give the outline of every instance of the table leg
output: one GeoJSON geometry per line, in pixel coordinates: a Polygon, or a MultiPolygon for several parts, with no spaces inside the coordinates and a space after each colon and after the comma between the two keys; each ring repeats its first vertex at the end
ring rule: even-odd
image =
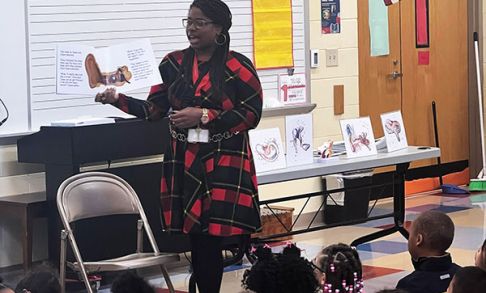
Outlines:
{"type": "Polygon", "coordinates": [[[26,273],[31,267],[32,263],[32,219],[29,212],[27,207],[22,210],[22,218],[21,222],[23,236],[22,239],[23,264],[23,268],[26,273]]]}
{"type": "Polygon", "coordinates": [[[351,246],[356,246],[394,233],[399,231],[407,240],[409,235],[407,231],[404,227],[405,213],[405,174],[409,167],[410,163],[397,164],[394,179],[393,195],[394,201],[394,225],[393,227],[369,234],[354,240],[351,244],[351,246]]]}

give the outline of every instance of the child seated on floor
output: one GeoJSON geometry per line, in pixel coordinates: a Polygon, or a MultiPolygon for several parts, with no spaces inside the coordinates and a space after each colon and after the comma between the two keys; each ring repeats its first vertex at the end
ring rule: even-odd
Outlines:
{"type": "Polygon", "coordinates": [[[43,266],[36,270],[29,273],[18,283],[15,289],[15,292],[22,293],[60,293],[61,289],[59,280],[55,273],[49,267],[43,266]]]}
{"type": "Polygon", "coordinates": [[[479,268],[472,266],[461,268],[456,272],[447,290],[447,293],[480,293],[485,292],[486,284],[486,272],[479,268]]]}
{"type": "Polygon", "coordinates": [[[257,260],[250,269],[245,271],[242,282],[242,286],[247,290],[251,290],[257,293],[313,293],[318,291],[318,284],[313,273],[314,270],[310,262],[302,257],[300,249],[292,244],[288,244],[281,253],[274,254],[268,246],[257,247],[253,254],[257,257],[257,260]]]}
{"type": "Polygon", "coordinates": [[[350,246],[345,244],[339,243],[340,244],[331,245],[325,248],[316,256],[312,262],[316,269],[314,272],[324,293],[332,292],[353,293],[364,292],[364,287],[362,277],[362,265],[358,254],[356,250],[350,246]]]}
{"type": "Polygon", "coordinates": [[[0,276],[0,293],[14,293],[14,292],[11,288],[4,284],[3,285],[3,280],[0,276]]]}
{"type": "Polygon", "coordinates": [[[155,293],[155,291],[145,280],[134,273],[127,271],[117,276],[117,278],[113,281],[111,289],[111,293],[155,293]]]}
{"type": "Polygon", "coordinates": [[[482,245],[478,250],[475,255],[475,266],[476,266],[486,271],[486,241],[485,239],[482,245]]]}
{"type": "Polygon", "coordinates": [[[412,224],[409,231],[408,248],[415,271],[400,280],[396,287],[407,291],[411,293],[438,293],[446,291],[455,273],[460,267],[452,261],[451,255],[447,251],[451,245],[454,237],[454,225],[450,217],[441,212],[435,211],[426,211],[420,215],[412,224]]]}

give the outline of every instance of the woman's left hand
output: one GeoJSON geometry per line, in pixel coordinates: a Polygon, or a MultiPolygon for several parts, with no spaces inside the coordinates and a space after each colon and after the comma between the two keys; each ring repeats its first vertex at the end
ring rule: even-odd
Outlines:
{"type": "Polygon", "coordinates": [[[198,125],[200,122],[202,115],[202,109],[200,108],[192,107],[188,107],[178,111],[174,111],[173,113],[169,115],[169,118],[172,124],[176,126],[178,128],[190,128],[198,125]]]}

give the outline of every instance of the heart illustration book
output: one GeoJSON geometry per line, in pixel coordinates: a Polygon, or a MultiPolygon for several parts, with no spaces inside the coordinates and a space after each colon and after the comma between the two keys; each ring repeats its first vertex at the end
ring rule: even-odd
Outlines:
{"type": "Polygon", "coordinates": [[[277,128],[269,128],[271,129],[253,130],[249,132],[251,149],[253,154],[256,171],[258,173],[284,168],[286,167],[286,162],[279,129],[277,128]]]}

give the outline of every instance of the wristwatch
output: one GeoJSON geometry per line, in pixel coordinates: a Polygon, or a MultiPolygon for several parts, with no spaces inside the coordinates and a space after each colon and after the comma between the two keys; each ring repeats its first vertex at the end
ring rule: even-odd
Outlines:
{"type": "Polygon", "coordinates": [[[208,109],[206,108],[202,108],[202,115],[200,119],[202,124],[207,124],[209,122],[209,118],[208,109]]]}

